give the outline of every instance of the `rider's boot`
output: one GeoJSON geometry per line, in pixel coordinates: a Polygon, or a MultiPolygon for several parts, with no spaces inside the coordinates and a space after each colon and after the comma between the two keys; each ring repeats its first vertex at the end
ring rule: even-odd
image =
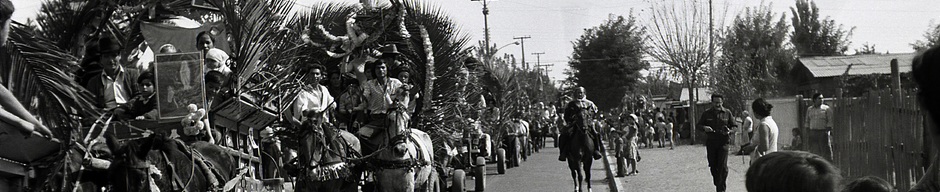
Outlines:
{"type": "Polygon", "coordinates": [[[596,131],[591,131],[592,135],[593,135],[594,139],[592,139],[594,143],[594,147],[593,158],[596,160],[602,158],[603,156],[601,153],[602,144],[596,131]]]}

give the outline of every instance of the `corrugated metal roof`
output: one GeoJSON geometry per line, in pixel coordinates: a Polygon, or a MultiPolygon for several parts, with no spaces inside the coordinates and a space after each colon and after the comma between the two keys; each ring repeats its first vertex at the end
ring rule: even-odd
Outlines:
{"type": "Polygon", "coordinates": [[[911,71],[912,60],[916,53],[902,53],[900,54],[861,55],[843,56],[805,57],[798,60],[811,72],[814,77],[828,77],[841,76],[849,65],[853,66],[849,71],[849,75],[884,74],[891,74],[890,61],[893,59],[898,59],[899,71],[903,73],[911,71]]]}

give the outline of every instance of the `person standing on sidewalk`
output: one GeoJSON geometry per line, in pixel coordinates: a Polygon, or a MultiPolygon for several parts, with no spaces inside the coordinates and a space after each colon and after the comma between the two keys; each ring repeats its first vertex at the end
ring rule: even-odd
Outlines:
{"type": "Polygon", "coordinates": [[[713,94],[711,98],[714,106],[706,110],[702,115],[697,126],[706,133],[707,138],[705,143],[707,152],[707,159],[713,179],[713,182],[716,187],[716,191],[723,192],[726,190],[726,181],[728,173],[727,161],[729,152],[729,143],[730,139],[729,135],[731,131],[736,125],[734,121],[733,114],[729,109],[723,106],[723,96],[718,94],[713,94]]]}
{"type": "Polygon", "coordinates": [[[804,125],[809,131],[806,135],[808,138],[808,151],[824,157],[828,160],[833,161],[832,156],[830,132],[833,130],[833,109],[827,105],[823,103],[823,96],[821,93],[817,93],[812,96],[813,105],[806,110],[806,116],[804,119],[804,125]]]}
{"type": "Polygon", "coordinates": [[[596,160],[602,157],[600,151],[601,145],[600,138],[597,133],[593,128],[592,124],[597,112],[597,108],[595,104],[586,98],[583,87],[578,87],[574,89],[574,100],[567,104],[565,109],[564,118],[567,125],[562,130],[558,141],[560,150],[559,161],[566,161],[567,136],[572,132],[572,129],[588,129],[594,143],[594,147],[593,158],[596,160]]]}

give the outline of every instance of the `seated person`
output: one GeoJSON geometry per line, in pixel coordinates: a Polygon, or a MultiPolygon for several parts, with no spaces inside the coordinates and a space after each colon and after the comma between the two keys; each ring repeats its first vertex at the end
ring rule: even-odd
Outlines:
{"type": "Polygon", "coordinates": [[[156,119],[156,105],[154,82],[154,74],[149,72],[144,72],[139,76],[137,82],[142,86],[142,92],[130,99],[127,104],[119,108],[117,113],[127,118],[133,118],[137,120],[152,119],[156,119]]]}
{"type": "Polygon", "coordinates": [[[100,53],[99,63],[103,70],[97,74],[93,74],[85,86],[95,97],[98,103],[98,107],[108,110],[116,109],[119,105],[124,105],[132,96],[137,94],[138,89],[136,83],[139,73],[136,69],[124,68],[120,63],[120,53],[121,47],[118,43],[116,38],[112,37],[104,37],[99,40],[98,52],[100,53]]]}

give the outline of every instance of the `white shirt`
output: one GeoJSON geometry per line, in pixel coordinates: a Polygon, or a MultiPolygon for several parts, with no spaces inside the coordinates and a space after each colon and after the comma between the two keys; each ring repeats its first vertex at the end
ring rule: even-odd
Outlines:
{"type": "Polygon", "coordinates": [[[372,114],[385,114],[393,102],[392,94],[393,94],[402,87],[403,83],[401,83],[398,79],[392,78],[388,78],[388,82],[384,86],[378,82],[382,79],[375,79],[367,81],[363,87],[363,95],[366,99],[368,105],[367,110],[371,111],[372,114]]]}
{"type": "Polygon", "coordinates": [[[743,131],[746,133],[752,132],[754,124],[752,119],[750,116],[746,116],[748,117],[745,117],[742,129],[744,129],[743,131]]]}
{"type": "Polygon", "coordinates": [[[129,93],[127,93],[122,80],[123,79],[124,71],[123,67],[119,67],[119,70],[114,78],[111,77],[104,72],[101,76],[104,84],[105,89],[104,93],[104,97],[106,104],[107,109],[112,109],[116,107],[120,104],[126,104],[129,93]]]}
{"type": "Polygon", "coordinates": [[[778,150],[777,140],[779,131],[777,125],[770,115],[757,122],[757,126],[758,130],[753,133],[755,133],[751,139],[751,145],[757,145],[761,143],[760,138],[763,138],[762,134],[766,134],[769,135],[768,141],[768,145],[766,151],[760,151],[759,147],[751,153],[751,163],[758,158],[764,155],[774,152],[778,150]],[[760,130],[762,129],[766,129],[766,133],[760,130]]]}
{"type": "Polygon", "coordinates": [[[827,105],[823,104],[817,108],[813,106],[809,107],[806,112],[806,116],[804,126],[812,130],[823,130],[829,127],[833,127],[833,110],[827,105]]]}
{"type": "MultiPolygon", "coordinates": [[[[302,89],[298,94],[293,103],[293,117],[303,122],[307,118],[303,116],[303,111],[324,112],[331,105],[335,105],[334,99],[330,94],[326,87],[322,85],[315,85],[315,87],[302,89]]],[[[328,115],[327,113],[322,113],[320,118],[327,119],[328,115]]]]}

